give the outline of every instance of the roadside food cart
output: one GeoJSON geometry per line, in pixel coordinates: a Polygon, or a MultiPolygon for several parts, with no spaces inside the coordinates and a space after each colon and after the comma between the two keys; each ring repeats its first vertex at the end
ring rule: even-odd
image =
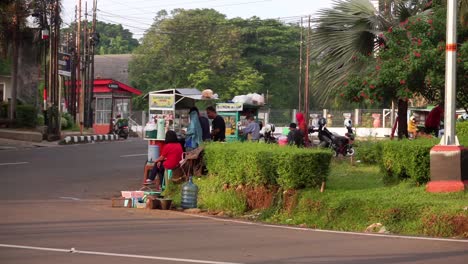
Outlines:
{"type": "Polygon", "coordinates": [[[148,93],[149,107],[149,122],[145,128],[144,139],[149,141],[148,154],[148,161],[153,161],[159,157],[159,153],[164,145],[166,130],[174,130],[178,136],[179,140],[183,144],[185,140],[185,133],[189,123],[189,109],[195,106],[196,101],[201,100],[217,99],[217,95],[213,95],[212,97],[204,97],[200,90],[193,88],[176,88],[174,89],[169,89],[156,91],[148,93]]]}
{"type": "Polygon", "coordinates": [[[249,115],[253,115],[258,123],[258,115],[259,109],[263,106],[259,105],[240,103],[216,103],[216,110],[218,114],[223,117],[226,125],[226,141],[229,142],[243,140],[245,139],[243,135],[241,135],[240,130],[246,126],[247,126],[247,122],[246,117],[249,115]]]}

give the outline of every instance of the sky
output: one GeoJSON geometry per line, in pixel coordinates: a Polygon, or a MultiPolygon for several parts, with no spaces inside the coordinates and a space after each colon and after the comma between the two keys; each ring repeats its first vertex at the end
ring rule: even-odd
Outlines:
{"type": "MultiPolygon", "coordinates": [[[[227,18],[241,17],[242,18],[248,18],[255,16],[265,19],[270,18],[280,19],[286,22],[294,22],[299,21],[300,16],[314,15],[320,9],[332,7],[333,0],[97,0],[97,20],[109,23],[120,24],[134,33],[134,37],[138,39],[142,37],[145,31],[151,24],[155,16],[158,11],[164,9],[168,11],[178,8],[190,9],[201,8],[212,8],[227,16],[227,18]]],[[[78,5],[78,0],[62,0],[63,9],[62,16],[65,26],[74,20],[75,14],[75,6],[78,5]]],[[[81,0],[82,4],[82,17],[84,17],[85,3],[87,1],[88,19],[91,20],[93,0],[81,0]]]]}

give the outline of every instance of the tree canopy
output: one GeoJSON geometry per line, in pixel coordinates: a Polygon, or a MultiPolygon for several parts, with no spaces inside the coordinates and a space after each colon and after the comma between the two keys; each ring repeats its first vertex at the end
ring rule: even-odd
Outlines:
{"type": "Polygon", "coordinates": [[[165,11],[159,12],[152,25],[143,38],[141,46],[135,50],[133,59],[130,65],[130,77],[133,85],[145,91],[181,87],[194,87],[201,90],[209,88],[219,94],[222,99],[232,99],[233,96],[252,92],[273,94],[271,103],[278,107],[296,108],[299,46],[299,28],[274,20],[262,20],[255,17],[248,19],[237,18],[229,20],[222,14],[212,9],[196,9],[192,10],[176,9],[170,15],[165,11]]]}

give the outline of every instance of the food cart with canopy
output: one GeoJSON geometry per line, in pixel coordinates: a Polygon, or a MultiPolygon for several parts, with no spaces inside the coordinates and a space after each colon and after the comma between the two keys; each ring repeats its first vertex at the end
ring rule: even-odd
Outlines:
{"type": "Polygon", "coordinates": [[[249,104],[237,102],[235,103],[217,103],[216,108],[218,115],[223,116],[226,126],[226,141],[229,142],[235,141],[244,140],[244,136],[239,131],[247,125],[246,117],[250,115],[254,116],[256,121],[258,122],[258,112],[263,105],[249,104]]]}

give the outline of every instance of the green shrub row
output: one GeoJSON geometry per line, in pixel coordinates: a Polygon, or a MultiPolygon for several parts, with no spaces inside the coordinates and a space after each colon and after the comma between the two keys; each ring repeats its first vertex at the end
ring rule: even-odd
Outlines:
{"type": "Polygon", "coordinates": [[[456,125],[456,133],[458,137],[468,137],[468,121],[463,121],[465,122],[457,122],[456,125]]]}
{"type": "Polygon", "coordinates": [[[9,107],[8,103],[2,102],[0,102],[0,118],[8,118],[8,105],[9,107]]]}
{"type": "Polygon", "coordinates": [[[17,106],[16,115],[16,125],[19,127],[36,127],[37,123],[37,110],[35,106],[31,105],[19,105],[17,106]]]}
{"type": "Polygon", "coordinates": [[[389,183],[405,179],[410,179],[415,182],[421,184],[425,183],[430,180],[430,149],[439,142],[439,139],[421,139],[414,140],[397,140],[389,141],[367,142],[359,142],[357,145],[357,159],[364,163],[371,164],[378,164],[384,174],[384,180],[389,183]]]}
{"type": "Polygon", "coordinates": [[[305,149],[287,146],[283,147],[276,145],[253,143],[216,143],[208,144],[205,149],[205,155],[208,172],[212,175],[216,175],[226,183],[233,185],[237,185],[242,184],[255,186],[264,185],[278,185],[287,189],[297,189],[317,186],[323,181],[327,179],[329,172],[329,165],[331,160],[332,154],[329,150],[309,149],[305,149]]]}

